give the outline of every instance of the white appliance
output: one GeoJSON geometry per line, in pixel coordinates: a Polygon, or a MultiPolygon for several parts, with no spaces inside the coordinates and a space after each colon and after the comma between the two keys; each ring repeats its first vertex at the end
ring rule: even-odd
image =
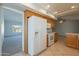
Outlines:
{"type": "Polygon", "coordinates": [[[41,17],[31,16],[28,20],[28,53],[31,55],[36,55],[48,47],[46,45],[46,41],[47,29],[47,23],[46,19],[40,18],[41,17]]]}
{"type": "Polygon", "coordinates": [[[56,33],[48,33],[48,46],[52,46],[50,45],[54,44],[54,34],[56,33]]]}

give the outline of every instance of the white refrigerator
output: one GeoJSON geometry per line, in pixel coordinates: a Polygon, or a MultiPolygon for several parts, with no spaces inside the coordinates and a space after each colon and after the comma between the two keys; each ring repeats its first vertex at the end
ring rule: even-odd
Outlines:
{"type": "Polygon", "coordinates": [[[31,56],[36,55],[43,51],[43,50],[47,48],[46,44],[47,40],[46,42],[47,30],[47,23],[46,19],[40,18],[41,17],[31,16],[28,20],[28,51],[29,55],[33,55],[31,56]]]}

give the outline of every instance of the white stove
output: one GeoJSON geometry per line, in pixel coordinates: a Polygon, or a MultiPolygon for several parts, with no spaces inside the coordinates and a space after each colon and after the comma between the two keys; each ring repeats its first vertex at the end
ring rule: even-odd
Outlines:
{"type": "Polygon", "coordinates": [[[48,33],[48,46],[52,46],[50,45],[54,44],[54,33],[48,33]]]}

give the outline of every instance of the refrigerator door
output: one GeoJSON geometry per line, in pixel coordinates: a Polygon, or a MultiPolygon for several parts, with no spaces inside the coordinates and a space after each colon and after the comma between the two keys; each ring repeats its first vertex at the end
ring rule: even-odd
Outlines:
{"type": "Polygon", "coordinates": [[[40,25],[39,23],[40,27],[40,41],[39,39],[40,45],[40,52],[44,50],[45,48],[46,50],[46,37],[47,29],[46,31],[47,26],[46,21],[45,19],[42,19],[40,25]]]}
{"type": "Polygon", "coordinates": [[[33,16],[29,18],[28,21],[28,53],[31,55],[36,55],[45,49],[46,49],[46,41],[47,27],[47,21],[44,19],[39,17],[33,16]]]}

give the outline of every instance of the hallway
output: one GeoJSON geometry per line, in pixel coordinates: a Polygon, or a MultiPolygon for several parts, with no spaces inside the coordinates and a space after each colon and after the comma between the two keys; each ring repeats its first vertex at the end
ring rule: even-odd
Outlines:
{"type": "Polygon", "coordinates": [[[4,8],[4,38],[2,48],[2,56],[9,56],[19,52],[22,51],[22,14],[15,11],[4,8]]]}

